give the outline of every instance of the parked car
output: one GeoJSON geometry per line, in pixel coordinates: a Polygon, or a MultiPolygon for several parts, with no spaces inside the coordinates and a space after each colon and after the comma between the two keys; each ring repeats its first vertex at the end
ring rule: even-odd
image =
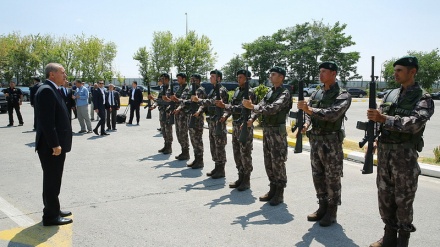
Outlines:
{"type": "Polygon", "coordinates": [[[380,98],[385,98],[383,97],[393,89],[387,89],[389,90],[382,91],[377,93],[377,97],[380,98]]]}
{"type": "Polygon", "coordinates": [[[320,84],[310,84],[309,86],[303,89],[303,94],[305,97],[309,96],[314,92],[318,90],[321,86],[320,84]]]}
{"type": "Polygon", "coordinates": [[[440,91],[438,92],[432,93],[431,96],[433,100],[440,100],[440,91]]]}
{"type": "Polygon", "coordinates": [[[357,97],[362,98],[367,95],[367,92],[361,89],[353,88],[351,88],[346,91],[351,94],[353,97],[357,97]]]}
{"type": "Polygon", "coordinates": [[[5,113],[7,110],[7,104],[6,97],[3,92],[0,91],[0,111],[1,113],[5,113]]]}
{"type": "Polygon", "coordinates": [[[22,91],[23,95],[23,101],[29,101],[30,99],[30,88],[28,87],[23,87],[19,86],[21,87],[16,87],[18,88],[22,91]]]}

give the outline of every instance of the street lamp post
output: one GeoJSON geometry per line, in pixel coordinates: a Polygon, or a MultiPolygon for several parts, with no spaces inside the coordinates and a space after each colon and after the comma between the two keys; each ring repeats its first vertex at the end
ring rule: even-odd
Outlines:
{"type": "Polygon", "coordinates": [[[186,36],[188,33],[188,22],[187,13],[185,13],[186,21],[186,36]]]}

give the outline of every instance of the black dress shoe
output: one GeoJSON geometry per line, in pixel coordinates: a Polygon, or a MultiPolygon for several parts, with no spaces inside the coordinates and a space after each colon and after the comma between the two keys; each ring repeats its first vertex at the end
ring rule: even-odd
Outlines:
{"type": "Polygon", "coordinates": [[[73,220],[69,218],[58,217],[52,220],[43,220],[43,226],[47,226],[64,225],[69,224],[73,222],[73,220]]]}
{"type": "Polygon", "coordinates": [[[61,211],[60,209],[60,216],[63,217],[71,216],[73,214],[69,211],[61,211]]]}
{"type": "Polygon", "coordinates": [[[6,126],[10,127],[14,125],[13,124],[9,124],[6,126]]]}
{"type": "Polygon", "coordinates": [[[111,135],[108,133],[104,132],[100,134],[102,135],[101,136],[111,135]]]}
{"type": "Polygon", "coordinates": [[[99,130],[95,129],[92,131],[97,135],[99,135],[98,131],[99,130]]]}

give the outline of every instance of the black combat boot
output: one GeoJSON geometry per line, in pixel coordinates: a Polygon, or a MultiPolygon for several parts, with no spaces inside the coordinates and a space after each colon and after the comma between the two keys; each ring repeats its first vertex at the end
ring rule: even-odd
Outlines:
{"type": "Polygon", "coordinates": [[[234,182],[229,184],[229,188],[235,188],[239,187],[243,180],[243,178],[244,174],[240,172],[238,174],[239,177],[237,178],[239,179],[234,182]]]}
{"type": "Polygon", "coordinates": [[[211,178],[216,179],[222,178],[225,177],[225,164],[219,164],[218,168],[215,173],[211,175],[211,178]]]}
{"type": "Polygon", "coordinates": [[[397,242],[397,247],[408,247],[410,235],[410,232],[401,230],[399,230],[399,234],[397,242]]]}
{"type": "Polygon", "coordinates": [[[194,154],[195,159],[193,160],[195,161],[193,161],[188,164],[187,163],[187,167],[192,167],[195,163],[196,165],[197,160],[197,156],[198,155],[194,154]]]}
{"type": "Polygon", "coordinates": [[[215,163],[215,166],[213,170],[205,174],[208,176],[211,176],[216,173],[217,169],[219,168],[219,164],[217,163],[215,163]]]}
{"type": "Polygon", "coordinates": [[[201,155],[197,156],[196,155],[195,160],[192,166],[190,167],[193,169],[200,169],[204,167],[203,156],[199,156],[201,155]]]}
{"type": "Polygon", "coordinates": [[[165,146],[165,148],[162,153],[165,154],[171,154],[172,152],[172,150],[171,143],[166,143],[165,146]]]}
{"type": "Polygon", "coordinates": [[[322,219],[326,213],[328,205],[328,201],[325,199],[319,199],[319,206],[318,210],[313,213],[308,215],[307,218],[308,221],[318,221],[322,219]]]}
{"type": "Polygon", "coordinates": [[[182,153],[175,157],[178,160],[189,160],[190,158],[189,152],[189,148],[184,148],[183,150],[182,148],[182,153]]]}
{"type": "Polygon", "coordinates": [[[284,186],[277,185],[276,188],[275,194],[274,195],[270,201],[271,202],[269,202],[271,206],[276,206],[283,202],[284,186]]]}
{"type": "Polygon", "coordinates": [[[166,143],[164,143],[164,147],[163,148],[158,150],[159,153],[163,153],[166,148],[167,144],[166,146],[166,143]]]}
{"type": "Polygon", "coordinates": [[[237,189],[239,191],[244,191],[250,188],[250,173],[248,173],[243,175],[243,179],[241,183],[237,189]]]}
{"type": "Polygon", "coordinates": [[[338,205],[334,204],[329,204],[327,210],[327,211],[323,217],[319,222],[320,226],[327,227],[337,222],[337,211],[338,205]]]}
{"type": "Polygon", "coordinates": [[[270,183],[270,188],[269,192],[264,195],[259,197],[259,200],[262,201],[269,201],[273,198],[275,194],[276,188],[275,184],[270,183]]]}
{"type": "Polygon", "coordinates": [[[384,236],[379,240],[369,245],[371,246],[368,247],[386,247],[390,246],[394,247],[397,246],[397,230],[392,227],[389,225],[385,225],[384,232],[384,236]]]}

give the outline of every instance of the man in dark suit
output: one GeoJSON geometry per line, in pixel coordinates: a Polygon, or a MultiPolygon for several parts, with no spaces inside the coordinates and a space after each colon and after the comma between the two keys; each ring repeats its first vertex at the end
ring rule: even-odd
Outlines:
{"type": "Polygon", "coordinates": [[[66,153],[71,150],[72,142],[72,132],[71,123],[67,107],[58,86],[63,85],[66,78],[65,70],[62,65],[55,63],[50,63],[45,67],[46,80],[44,84],[39,87],[35,96],[35,111],[37,115],[37,128],[35,145],[43,170],[43,201],[44,205],[43,216],[43,226],[58,225],[62,225],[72,223],[72,219],[63,218],[72,214],[69,212],[60,210],[59,196],[66,153]]]}
{"type": "Polygon", "coordinates": [[[106,99],[107,119],[107,131],[111,130],[116,131],[116,119],[117,111],[119,110],[120,106],[120,96],[118,92],[114,90],[114,86],[113,84],[109,84],[109,90],[106,94],[106,99]]]}
{"type": "Polygon", "coordinates": [[[38,89],[42,84],[39,77],[35,77],[33,78],[34,86],[30,87],[30,103],[33,108],[34,108],[34,121],[33,130],[36,131],[36,124],[37,122],[35,110],[34,104],[35,106],[35,95],[38,89]]]}
{"type": "Polygon", "coordinates": [[[75,108],[75,105],[76,103],[73,97],[73,93],[72,89],[68,88],[69,82],[66,80],[62,87],[60,87],[64,101],[68,110],[69,115],[70,119],[72,115],[72,110],[76,109],[75,108]]]}
{"type": "Polygon", "coordinates": [[[99,127],[101,127],[101,136],[109,135],[109,134],[105,132],[105,116],[106,118],[105,109],[105,98],[104,83],[103,79],[98,82],[98,89],[94,92],[93,96],[93,100],[94,110],[98,115],[100,119],[97,125],[93,131],[96,135],[99,135],[98,130],[99,127]]]}
{"type": "Polygon", "coordinates": [[[142,104],[143,98],[142,92],[141,90],[137,88],[137,82],[135,81],[133,81],[132,86],[132,88],[128,96],[129,96],[130,112],[130,118],[128,124],[132,124],[132,122],[134,115],[135,110],[136,112],[137,125],[139,125],[140,115],[140,105],[142,104]]]}

